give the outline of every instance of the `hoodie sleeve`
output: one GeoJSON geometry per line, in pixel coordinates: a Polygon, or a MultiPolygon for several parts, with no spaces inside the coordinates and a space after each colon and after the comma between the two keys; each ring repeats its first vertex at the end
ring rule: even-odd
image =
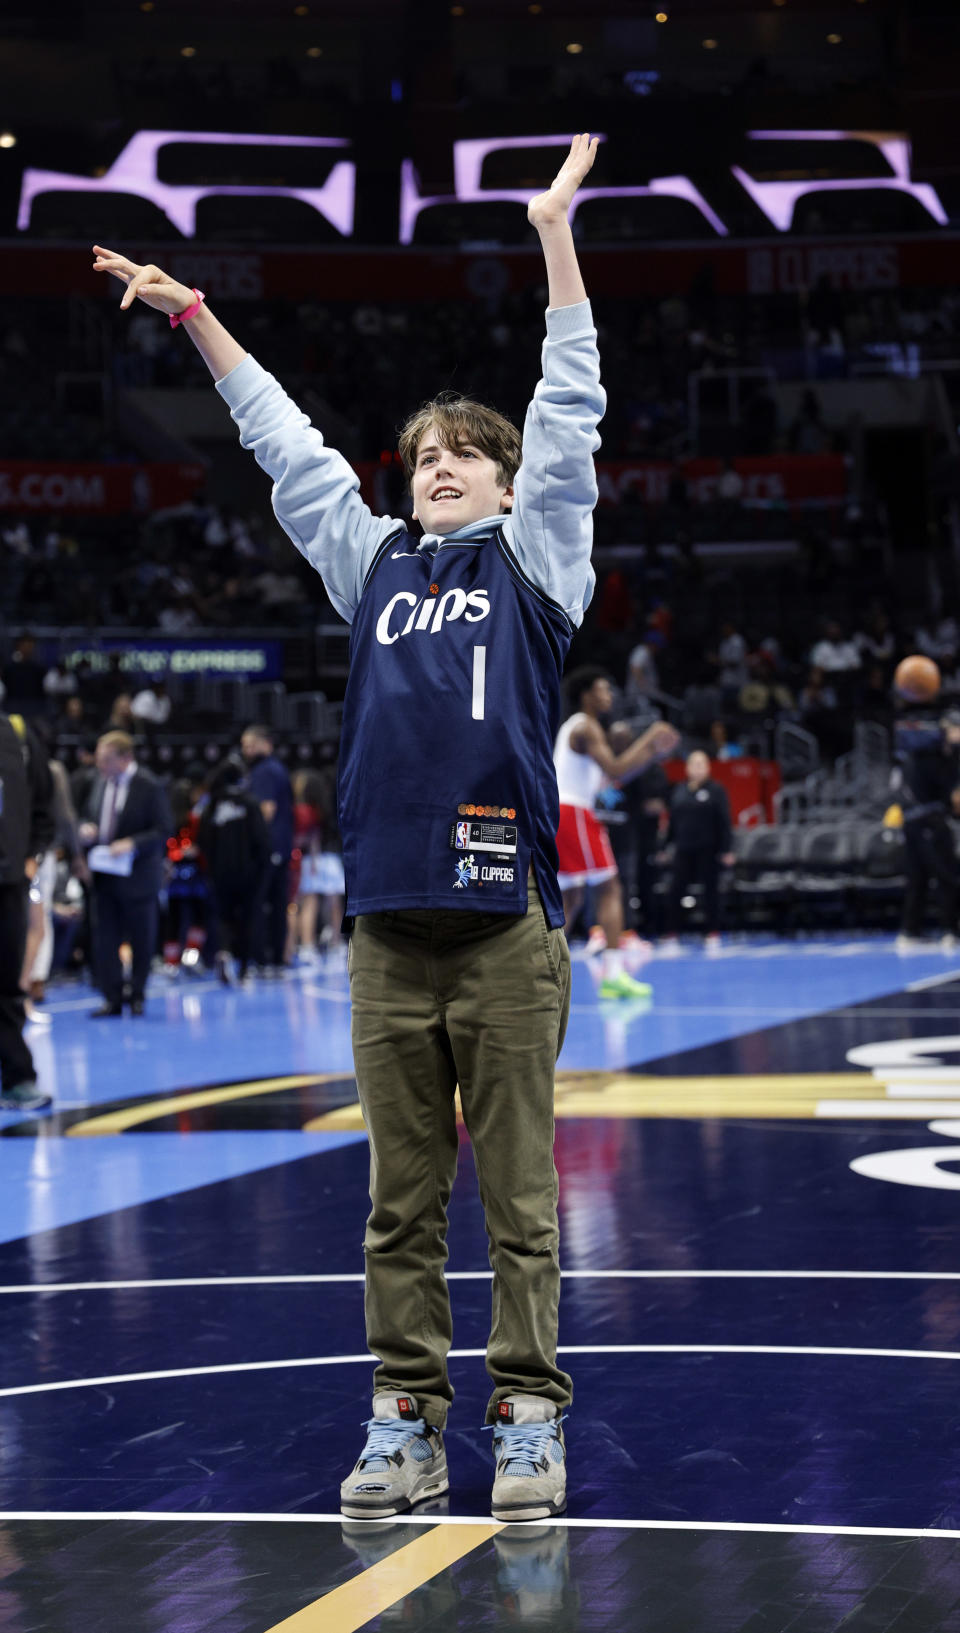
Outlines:
{"type": "Polygon", "coordinates": [[[352,622],[367,571],[384,539],[406,525],[400,520],[374,516],[359,495],[359,478],[344,457],[326,445],[322,436],[271,375],[249,355],[215,385],[240,430],[240,445],[253,451],[259,464],[273,480],[272,503],[277,519],[298,550],[320,574],[333,606],[347,622],[352,622]]]}
{"type": "Polygon", "coordinates": [[[593,458],[601,443],[597,427],[607,403],[600,381],[599,356],[590,303],[586,301],[546,312],[546,336],[542,352],[542,374],[527,412],[523,435],[522,463],[514,484],[514,508],[504,527],[504,536],[525,576],[562,608],[575,626],[579,626],[593,593],[596,577],[590,560],[593,540],[592,514],[599,497],[593,458]]]}

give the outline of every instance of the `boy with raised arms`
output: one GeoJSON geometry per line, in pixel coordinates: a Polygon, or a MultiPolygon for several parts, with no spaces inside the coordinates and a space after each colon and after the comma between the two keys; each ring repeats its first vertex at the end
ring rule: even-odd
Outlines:
{"type": "Polygon", "coordinates": [[[567,217],[574,195],[593,163],[598,140],[578,135],[550,189],[530,201],[529,217],[543,245],[549,293],[542,371],[520,435],[505,417],[475,402],[446,396],[427,404],[405,424],[399,445],[422,538],[397,519],[374,516],[362,501],[357,477],[267,373],[218,322],[199,292],[97,245],[95,268],[125,282],[122,308],[139,299],[181,324],[204,358],[247,446],[272,479],[274,513],[296,546],[319,571],[333,605],[352,626],[350,675],[344,705],[339,802],[347,896],[353,1043],[359,1096],[369,1135],[372,1207],[365,1235],[367,1335],[378,1363],[366,1445],[340,1490],[342,1511],[353,1518],[391,1516],[449,1488],[442,1434],[453,1395],[447,1368],[452,1320],[445,1276],[447,1208],[457,1163],[456,1087],[473,1145],[493,1268],[492,1323],[487,1353],[495,1469],[491,1512],[502,1521],[549,1518],[565,1508],[566,1474],[562,1419],[572,1397],[571,1379],[556,1363],[560,1282],[553,1108],[554,1070],[570,1008],[570,969],[557,876],[557,787],[552,755],[564,657],[594,588],[591,553],[598,423],[605,409],[595,332],[567,217]]]}

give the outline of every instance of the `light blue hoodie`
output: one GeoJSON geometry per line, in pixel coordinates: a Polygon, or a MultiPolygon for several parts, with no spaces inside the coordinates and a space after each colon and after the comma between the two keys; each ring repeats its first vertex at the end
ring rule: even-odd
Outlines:
{"type": "MultiPolygon", "coordinates": [[[[586,302],[547,311],[541,373],[524,422],[521,467],[515,479],[513,511],[508,517],[484,517],[446,536],[425,535],[418,549],[432,555],[447,542],[488,536],[502,521],[505,539],[527,577],[564,610],[577,627],[594,591],[595,575],[591,565],[592,513],[598,499],[593,457],[601,443],[597,428],[606,406],[590,303],[586,302]]],[[[400,519],[375,516],[360,497],[358,476],[344,458],[329,446],[274,378],[249,355],[216,385],[240,430],[240,439],[274,481],[272,504],[280,525],[322,578],[332,604],[348,623],[353,621],[367,572],[384,538],[407,524],[400,519]]]]}

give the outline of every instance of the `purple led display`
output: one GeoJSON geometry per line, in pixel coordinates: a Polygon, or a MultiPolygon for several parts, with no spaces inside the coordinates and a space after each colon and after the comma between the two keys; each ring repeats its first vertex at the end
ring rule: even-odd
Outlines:
{"type": "Polygon", "coordinates": [[[230,146],[348,148],[349,141],[337,138],[143,130],[134,135],[102,177],[94,178],[46,170],[24,170],[17,224],[21,232],[29,226],[34,198],[47,191],[128,193],[154,202],[185,237],[195,236],[197,202],[212,196],[259,196],[296,198],[318,211],[346,238],[353,232],[356,167],[351,161],[336,164],[324,185],[318,188],[298,188],[247,186],[197,186],[164,184],[157,176],[158,150],[173,142],[230,146]]]}
{"type": "MultiPolygon", "coordinates": [[[[530,149],[548,147],[569,148],[572,134],[546,136],[460,140],[453,143],[455,193],[421,197],[417,173],[411,160],[404,160],[401,173],[400,242],[408,245],[413,239],[416,220],[422,210],[434,205],[488,202],[517,202],[527,205],[540,189],[489,189],[482,186],[483,160],[492,152],[510,149],[530,149]]],[[[672,196],[693,203],[719,236],[726,236],[728,229],[703,198],[691,180],[683,175],[652,178],[648,186],[593,188],[581,188],[571,208],[570,219],[574,218],[579,206],[591,199],[672,196]]]]}
{"type": "MultiPolygon", "coordinates": [[[[66,172],[25,169],[16,224],[24,232],[30,225],[34,200],[44,192],[127,193],[154,202],[186,238],[195,236],[197,202],[215,196],[295,198],[316,210],[347,239],[353,234],[357,167],[349,158],[335,164],[324,185],[314,188],[170,185],[157,178],[158,153],[166,144],[177,143],[261,147],[350,148],[349,141],[343,138],[146,130],[133,136],[103,176],[94,178],[66,172]]],[[[910,180],[910,141],[904,133],[836,130],[758,130],[747,133],[754,140],[835,142],[853,140],[870,143],[882,153],[892,173],[889,177],[821,180],[758,181],[737,164],[730,171],[779,233],[790,229],[797,201],[808,194],[863,189],[903,192],[916,199],[938,225],[946,225],[949,218],[933,186],[910,180]]],[[[432,206],[498,202],[528,203],[538,189],[485,188],[482,184],[483,162],[492,152],[550,147],[566,150],[571,140],[570,134],[465,139],[453,143],[454,193],[423,196],[413,160],[403,159],[400,173],[399,241],[410,244],[420,212],[432,206]]],[[[594,199],[673,197],[692,204],[719,237],[727,236],[729,230],[687,175],[654,176],[646,186],[582,188],[571,209],[572,220],[581,204],[594,199]]]]}
{"type": "Polygon", "coordinates": [[[890,166],[893,176],[874,178],[759,182],[738,166],[732,166],[732,173],[778,231],[785,232],[791,227],[796,203],[803,195],[865,189],[903,192],[916,199],[938,224],[946,225],[948,217],[934,188],[930,185],[910,181],[910,141],[905,134],[849,130],[818,131],[812,130],[755,130],[748,133],[751,138],[759,140],[836,141],[853,140],[867,142],[879,149],[890,166]]]}

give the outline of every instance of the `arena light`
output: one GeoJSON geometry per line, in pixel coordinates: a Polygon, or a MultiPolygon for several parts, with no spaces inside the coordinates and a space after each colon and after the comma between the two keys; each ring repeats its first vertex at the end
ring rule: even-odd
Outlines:
{"type": "Polygon", "coordinates": [[[10,131],[6,130],[0,133],[0,148],[5,149],[10,149],[16,146],[17,142],[17,138],[15,134],[10,131]]]}
{"type": "Polygon", "coordinates": [[[568,54],[575,55],[583,53],[583,44],[576,42],[569,42],[565,48],[568,54]]]}

